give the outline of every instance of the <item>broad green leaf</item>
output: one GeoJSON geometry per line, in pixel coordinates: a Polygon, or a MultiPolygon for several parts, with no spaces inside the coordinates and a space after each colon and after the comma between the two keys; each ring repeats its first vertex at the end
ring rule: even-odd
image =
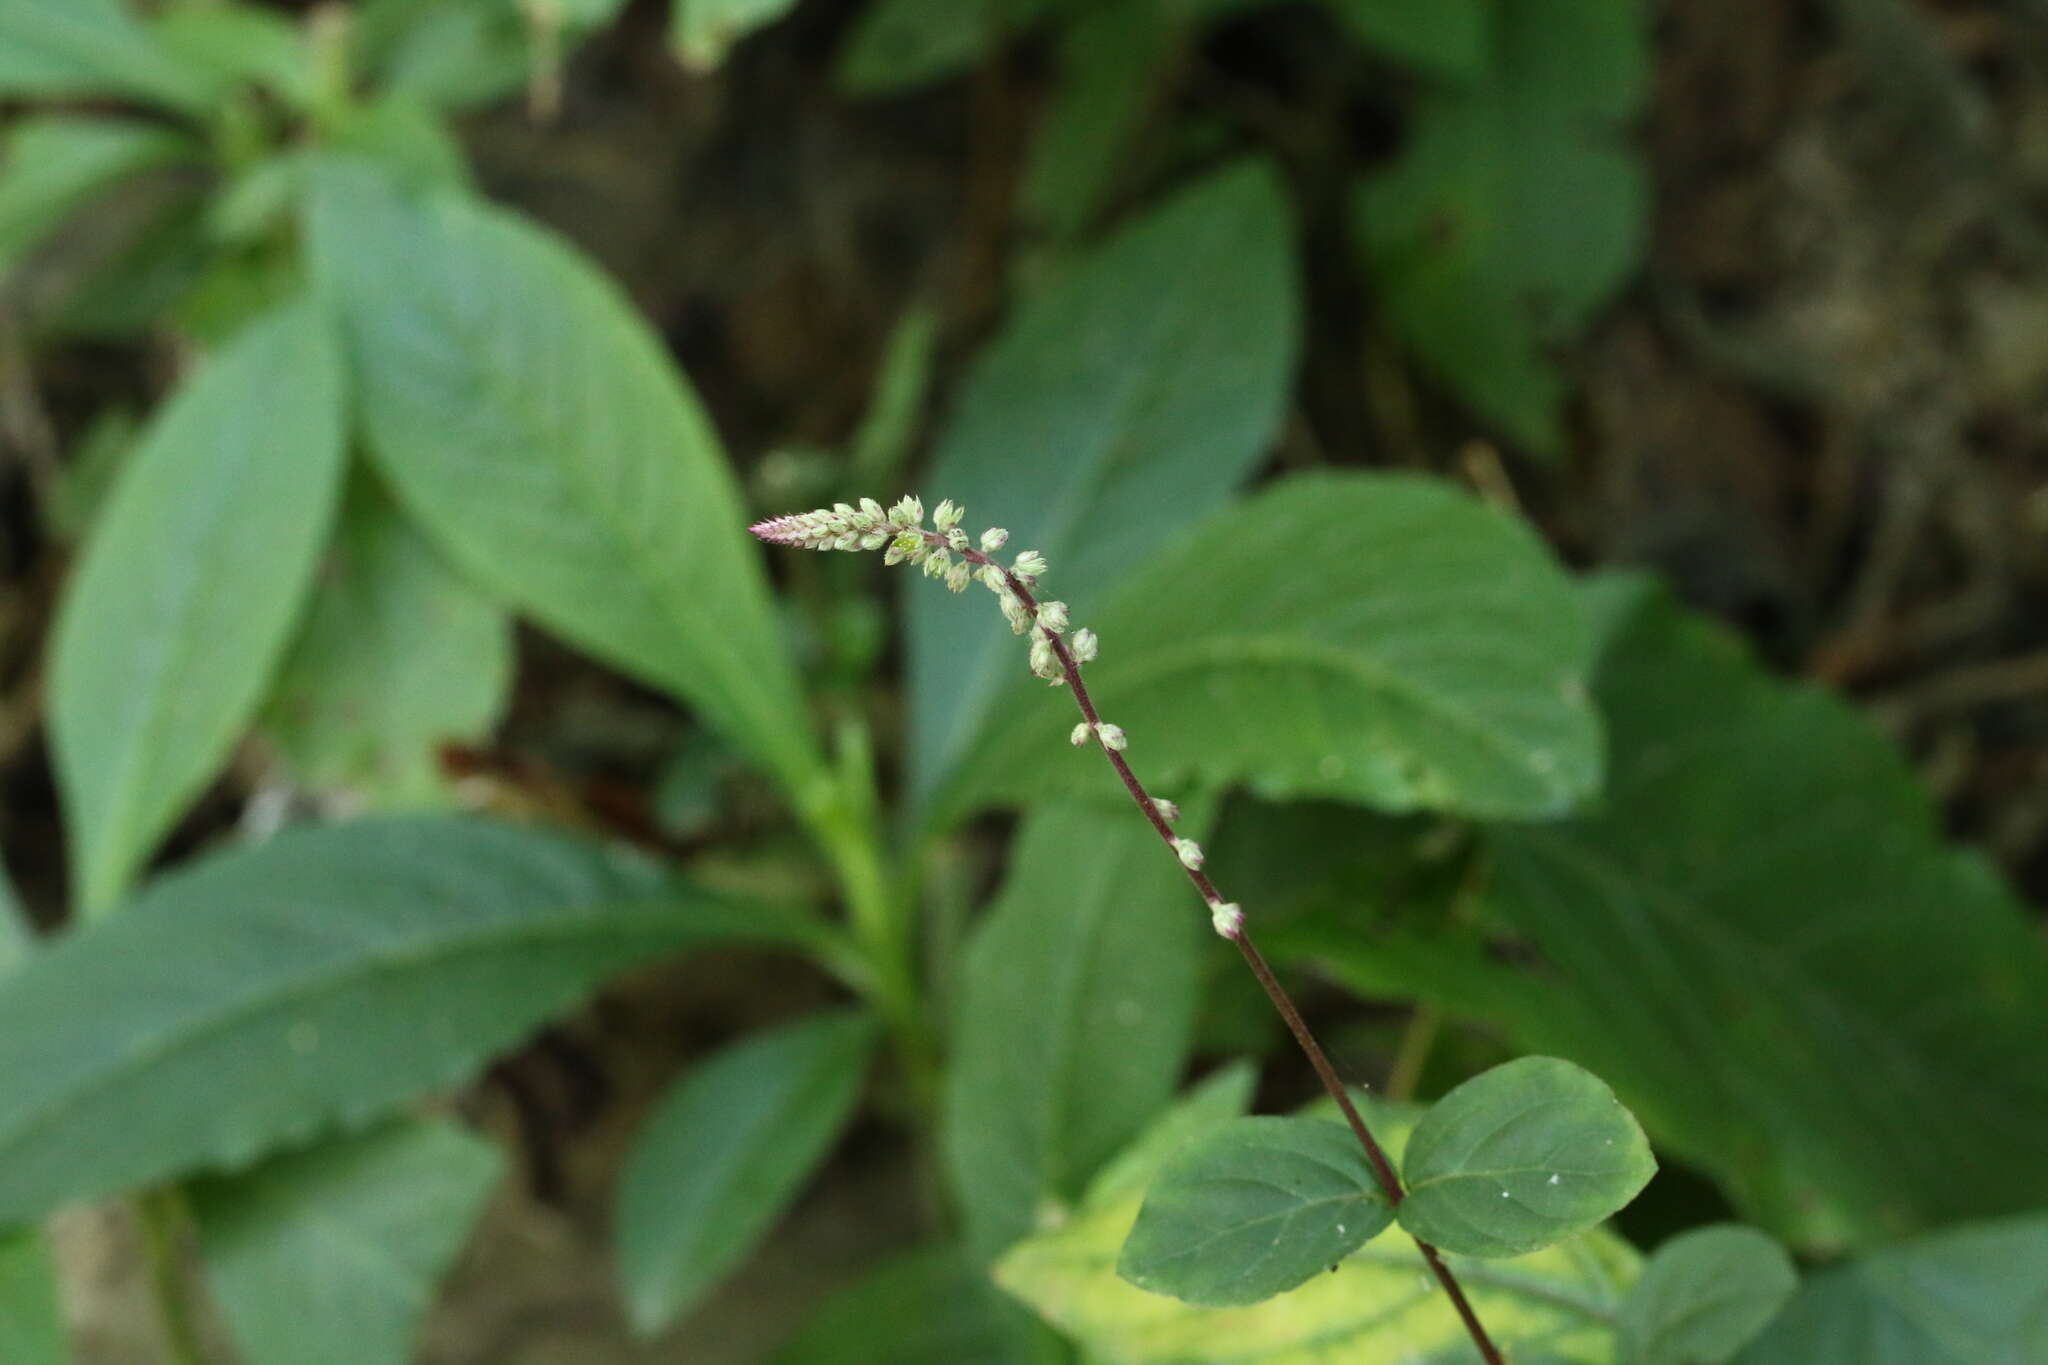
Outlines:
{"type": "Polygon", "coordinates": [[[0,1360],[9,1365],[66,1365],[71,1359],[59,1310],[56,1270],[47,1244],[41,1232],[33,1228],[0,1232],[0,1360]]]}
{"type": "Polygon", "coordinates": [[[471,579],[610,664],[685,699],[785,781],[801,804],[814,804],[825,779],[791,663],[781,643],[759,555],[745,534],[746,517],[711,424],[643,322],[603,275],[540,229],[454,190],[407,195],[365,167],[335,163],[319,171],[312,215],[313,253],[349,336],[370,450],[399,500],[471,579]]]}
{"type": "Polygon", "coordinates": [[[685,66],[704,71],[720,66],[733,45],[753,31],[776,22],[794,8],[795,0],[672,0],[671,43],[685,66]]]}
{"type": "MultiPolygon", "coordinates": [[[[1483,70],[1469,81],[1427,87],[1421,92],[1407,148],[1395,166],[1363,183],[1358,197],[1361,237],[1382,314],[1428,372],[1462,398],[1483,421],[1540,454],[1560,450],[1564,382],[1548,354],[1553,343],[1571,338],[1629,275],[1642,249],[1649,197],[1644,168],[1623,143],[1621,128],[1639,106],[1647,72],[1646,20],[1635,0],[1487,0],[1483,22],[1491,37],[1483,70]]],[[[1443,18],[1466,6],[1445,4],[1443,18]]]]}
{"type": "Polygon", "coordinates": [[[116,183],[139,172],[200,157],[201,148],[189,138],[169,128],[118,118],[52,115],[25,119],[9,129],[0,145],[0,281],[4,279],[16,261],[82,207],[116,183]]]}
{"type": "Polygon", "coordinates": [[[1622,1307],[1617,1329],[1618,1354],[1624,1365],[1722,1365],[1762,1331],[1790,1300],[1798,1288],[1798,1274],[1784,1248],[1765,1233],[1741,1225],[1723,1224],[1693,1229],[1666,1242],[1650,1257],[1622,1307]]]}
{"type": "Polygon", "coordinates": [[[25,960],[36,944],[36,934],[25,909],[20,903],[4,865],[0,865],[0,975],[4,975],[25,960]]]}
{"type": "Polygon", "coordinates": [[[435,751],[442,742],[478,739],[489,731],[506,703],[513,667],[510,623],[503,611],[456,574],[367,477],[353,486],[299,636],[282,666],[265,711],[265,727],[299,780],[315,786],[350,789],[374,807],[433,804],[443,798],[435,751]]]}
{"type": "Polygon", "coordinates": [[[281,14],[246,3],[189,3],[173,6],[155,20],[150,28],[159,45],[187,72],[208,82],[218,101],[236,97],[243,85],[254,85],[304,109],[314,98],[315,60],[304,27],[281,14]]]}
{"type": "Polygon", "coordinates": [[[405,1365],[414,1358],[414,1341],[441,1279],[461,1249],[505,1163],[491,1145],[445,1122],[408,1120],[278,1157],[240,1175],[196,1181],[189,1189],[207,1280],[240,1346],[260,1365],[405,1365]]]}
{"type": "Polygon", "coordinates": [[[271,1149],[334,1127],[357,1127],[413,1097],[456,1082],[617,970],[700,943],[737,940],[794,941],[804,932],[783,916],[711,896],[619,850],[477,819],[374,820],[285,834],[257,848],[222,853],[153,884],[124,911],[60,940],[0,984],[0,1225],[37,1216],[71,1199],[100,1196],[194,1168],[238,1168],[271,1149]]]}
{"type": "Polygon", "coordinates": [[[873,0],[862,11],[839,57],[836,80],[841,88],[856,95],[896,94],[969,69],[1006,33],[1025,26],[1045,9],[1047,0],[873,0]]]}
{"type": "Polygon", "coordinates": [[[88,916],[106,911],[187,804],[215,774],[257,708],[311,588],[316,561],[334,515],[345,455],[343,375],[328,326],[316,309],[301,301],[249,326],[170,399],[130,458],[90,534],[54,626],[51,671],[51,720],[55,765],[67,817],[75,895],[88,916]]]}
{"type": "Polygon", "coordinates": [[[206,113],[208,93],[206,82],[163,49],[120,0],[0,0],[0,98],[25,99],[132,96],[198,113],[206,113]]]}
{"type": "Polygon", "coordinates": [[[1012,851],[1008,879],[969,948],[961,986],[943,1106],[941,1149],[964,1216],[969,1248],[986,1261],[1032,1228],[1043,1201],[1075,1197],[1087,1179],[1173,1097],[1190,1047],[1199,990],[1199,955],[1206,914],[1177,865],[1136,810],[1105,812],[1056,807],[1039,810],[1026,820],[1012,851]]]}
{"type": "Polygon", "coordinates": [[[1607,1080],[1668,1150],[1725,1181],[1748,1219],[1796,1243],[1866,1243],[1921,1226],[2048,1202],[2041,1134],[2048,1131],[2048,1069],[2039,1064],[2048,1026],[2048,958],[2030,919],[1981,857],[1944,844],[1935,805],[1896,750],[1852,709],[1815,689],[1769,678],[1726,633],[1657,599],[1616,626],[1596,687],[1613,739],[1608,795],[1601,809],[1563,825],[1494,831],[1493,907],[1542,954],[1550,974],[1546,990],[1529,993],[1513,1030],[1522,1045],[1567,1056],[1607,1080]]]}
{"type": "Polygon", "coordinates": [[[868,487],[894,486],[915,442],[929,393],[937,335],[937,318],[931,307],[917,304],[905,312],[892,331],[862,422],[847,452],[858,484],[868,487]]]}
{"type": "MultiPolygon", "coordinates": [[[[1115,1275],[1118,1250],[1133,1224],[1139,1198],[1132,1193],[1081,1213],[1056,1229],[1033,1236],[1009,1252],[997,1268],[997,1280],[1105,1365],[1327,1365],[1331,1362],[1465,1361],[1472,1349],[1453,1307],[1432,1281],[1407,1235],[1392,1227],[1322,1275],[1288,1293],[1245,1308],[1203,1308],[1139,1289],[1115,1275]]],[[[1603,1229],[1535,1254],[1507,1262],[1448,1258],[1484,1324],[1515,1360],[1612,1365],[1612,1315],[1635,1269],[1635,1253],[1603,1229]]]]}
{"type": "Polygon", "coordinates": [[[1558,1243],[1604,1221],[1636,1196],[1654,1173],[1657,1165],[1639,1125],[1599,1078],[1567,1062],[1547,1057],[1525,1057],[1496,1067],[1459,1085],[1430,1108],[1409,1138],[1401,1174],[1408,1195],[1399,1208],[1400,1222],[1411,1234],[1444,1250],[1472,1256],[1510,1257],[1558,1243]]]}
{"type": "MultiPolygon", "coordinates": [[[[1222,514],[1132,571],[1119,593],[1101,608],[1074,598],[1056,558],[1041,591],[1070,601],[1075,623],[1095,627],[1103,643],[1086,681],[1102,713],[1128,730],[1132,765],[1154,788],[1246,782],[1267,797],[1335,796],[1396,812],[1421,808],[1492,817],[1557,817],[1595,788],[1600,770],[1600,725],[1585,693],[1591,648],[1578,598],[1529,528],[1438,481],[1403,475],[1329,474],[1290,478],[1222,514]]],[[[1022,644],[1003,630],[1004,662],[1018,682],[1000,701],[1005,721],[974,750],[942,811],[992,799],[1034,799],[1057,792],[1115,799],[1120,786],[1098,755],[1062,744],[1073,719],[1071,697],[1027,677],[1022,644]]]]}
{"type": "Polygon", "coordinates": [[[1030,225],[1058,240],[1069,239],[1086,228],[1095,216],[1127,156],[1180,28],[1160,0],[1115,0],[1085,9],[1062,28],[1060,39],[1061,80],[1038,125],[1021,188],[1021,207],[1030,225]]]}
{"type": "Polygon", "coordinates": [[[1809,1279],[1785,1312],[1737,1358],[1738,1365],[2035,1365],[2048,1358],[2048,1214],[2036,1213],[1950,1229],[1873,1253],[1809,1279]]]}
{"type": "MultiPolygon", "coordinates": [[[[1266,452],[1284,410],[1297,347],[1297,302],[1287,210],[1271,167],[1247,163],[1204,179],[1076,262],[1053,288],[1025,302],[973,369],[923,485],[930,495],[964,503],[977,526],[999,525],[1011,530],[1010,550],[1039,549],[1051,559],[1054,594],[1085,610],[1146,555],[1192,521],[1220,506],[1266,452]]],[[[988,726],[1006,684],[1024,671],[1022,650],[984,594],[958,598],[916,581],[906,584],[914,782],[926,796],[988,726]]]]}
{"type": "Polygon", "coordinates": [[[1258,1076],[1255,1068],[1245,1061],[1226,1066],[1193,1087],[1143,1129],[1135,1139],[1102,1168],[1089,1183],[1081,1201],[1090,1208],[1128,1193],[1143,1194],[1167,1159],[1187,1143],[1211,1129],[1243,1115],[1249,1106],[1258,1076]]]}
{"type": "Polygon", "coordinates": [[[1327,0],[1330,7],[1344,25],[1365,43],[1431,74],[1463,80],[1483,79],[1489,54],[1489,35],[1495,20],[1496,0],[1327,0]]]}
{"type": "Polygon", "coordinates": [[[827,1300],[792,1341],[773,1358],[774,1365],[1006,1365],[1061,1365],[1068,1358],[1058,1341],[1025,1310],[998,1290],[975,1260],[953,1247],[934,1247],[911,1252],[888,1261],[861,1280],[827,1300]]]}
{"type": "Polygon", "coordinates": [[[857,1013],[820,1014],[729,1046],[694,1070],[662,1100],[635,1143],[620,1181],[616,1213],[617,1239],[627,1305],[636,1331],[651,1336],[696,1305],[751,1249],[798,1193],[848,1121],[860,1094],[874,1033],[871,1020],[857,1013]]]}
{"type": "MultiPolygon", "coordinates": [[[[379,77],[382,89],[418,99],[437,108],[456,110],[493,102],[518,91],[528,81],[536,56],[531,12],[520,0],[372,0],[363,7],[353,35],[359,62],[379,77]]],[[[563,0],[553,8],[560,25],[559,43],[564,54],[615,17],[624,0],[563,0]]]]}
{"type": "Polygon", "coordinates": [[[1206,1307],[1253,1305],[1297,1287],[1342,1260],[1388,1226],[1394,1215],[1356,1138],[1345,1125],[1316,1118],[1259,1116],[1236,1119],[1190,1140],[1167,1159],[1152,1182],[1117,1262],[1118,1275],[1140,1288],[1206,1307]]]}

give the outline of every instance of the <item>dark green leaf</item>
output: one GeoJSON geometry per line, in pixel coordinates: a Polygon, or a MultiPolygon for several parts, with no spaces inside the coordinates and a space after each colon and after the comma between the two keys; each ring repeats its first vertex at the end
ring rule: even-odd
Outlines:
{"type": "Polygon", "coordinates": [[[1484,79],[1490,48],[1488,39],[1495,20],[1495,0],[1327,0],[1342,22],[1364,42],[1430,73],[1465,80],[1484,79]]]}
{"type": "Polygon", "coordinates": [[[7,131],[0,153],[0,281],[4,279],[16,261],[73,213],[119,181],[145,170],[197,158],[201,150],[191,139],[165,127],[115,118],[49,115],[22,120],[7,131]]]}
{"type": "Polygon", "coordinates": [[[455,1082],[617,970],[700,942],[791,940],[802,934],[783,916],[710,896],[619,850],[476,819],[368,821],[285,835],[254,849],[223,853],[151,886],[125,910],[51,945],[0,985],[0,1224],[37,1216],[70,1199],[102,1195],[199,1167],[240,1167],[268,1150],[334,1126],[355,1127],[418,1095],[455,1082]]]}
{"type": "Polygon", "coordinates": [[[866,411],[848,452],[857,484],[864,487],[894,487],[915,443],[929,391],[937,331],[937,317],[929,307],[915,306],[904,313],[891,333],[866,411]]]}
{"type": "Polygon", "coordinates": [[[314,193],[313,249],[351,340],[370,448],[400,502],[473,580],[614,666],[685,698],[785,781],[801,803],[815,803],[824,777],[792,665],[783,648],[760,561],[716,434],[649,331],[607,279],[558,241],[530,225],[452,190],[408,196],[359,165],[322,167],[314,193]]]}
{"type": "Polygon", "coordinates": [[[850,1116],[860,1093],[874,1032],[870,1019],[856,1014],[818,1015],[732,1045],[695,1069],[663,1099],[635,1144],[619,1186],[616,1226],[627,1303],[636,1331],[650,1336],[689,1310],[752,1249],[818,1166],[850,1116]]]}
{"type": "Polygon", "coordinates": [[[0,1360],[9,1365],[66,1365],[70,1358],[59,1310],[55,1267],[44,1236],[35,1229],[0,1231],[0,1360]]]}
{"type": "Polygon", "coordinates": [[[26,912],[20,903],[4,866],[0,864],[0,975],[4,975],[26,959],[36,942],[35,932],[26,912]]]}
{"type": "Polygon", "coordinates": [[[1190,1045],[1199,987],[1199,956],[1206,915],[1182,872],[1135,810],[1107,813],[1049,807],[1028,818],[1014,846],[1008,879],[967,954],[944,1102],[941,1146],[965,1219],[970,1249],[987,1260],[1030,1230],[1043,1200],[1074,1197],[1097,1167],[1126,1143],[1174,1094],[1190,1045]]]}
{"type": "Polygon", "coordinates": [[[265,726],[299,780],[318,786],[350,789],[372,807],[435,804],[443,793],[436,755],[441,742],[478,739],[489,731],[506,702],[513,667],[510,622],[500,609],[460,577],[366,477],[353,487],[304,624],[279,674],[265,713],[265,726]]]}
{"type": "Polygon", "coordinates": [[[1117,1274],[1138,1287],[1205,1307],[1252,1305],[1294,1288],[1333,1266],[1387,1227],[1394,1215],[1355,1136],[1344,1125],[1319,1119],[1260,1116],[1236,1119],[1187,1142],[1168,1158],[1152,1183],[1117,1263],[1117,1274]]]}
{"type": "Polygon", "coordinates": [[[217,770],[256,710],[306,598],[338,499],[345,452],[343,376],[328,326],[316,309],[301,301],[244,330],[169,401],[128,461],[90,535],[54,627],[51,670],[51,720],[55,765],[68,819],[75,896],[87,915],[108,910],[168,827],[217,770]]]}
{"type": "Polygon", "coordinates": [[[684,65],[701,71],[721,66],[732,45],[753,31],[779,20],[793,8],[796,0],[673,0],[671,42],[684,65]]]}
{"type": "Polygon", "coordinates": [[[120,0],[0,0],[0,97],[37,99],[106,96],[131,96],[205,113],[209,94],[206,82],[160,47],[120,0]]]}
{"type": "Polygon", "coordinates": [[[2048,1215],[2035,1213],[1948,1230],[1877,1252],[1810,1279],[1781,1316],[1737,1358],[1739,1365],[2037,1365],[2048,1358],[2048,1215]]]}
{"type": "Polygon", "coordinates": [[[938,1247],[912,1252],[886,1262],[863,1279],[827,1300],[790,1344],[774,1358],[774,1365],[1061,1365],[1067,1358],[1057,1339],[1028,1312],[996,1288],[974,1259],[954,1248],[938,1247]]]}
{"type": "Polygon", "coordinates": [[[405,1365],[414,1358],[415,1337],[439,1283],[466,1239],[504,1165],[492,1146],[444,1122],[406,1121],[273,1159],[239,1176],[198,1181],[189,1190],[207,1279],[240,1346],[261,1365],[405,1365]]]}
{"type": "MultiPolygon", "coordinates": [[[[1270,796],[1331,795],[1396,811],[1423,808],[1499,817],[1561,815],[1596,785],[1600,767],[1600,727],[1586,694],[1591,642],[1570,584],[1529,528],[1436,481],[1404,475],[1346,474],[1286,479],[1145,562],[1101,612],[1084,600],[1072,603],[1074,621],[1099,630],[1102,656],[1086,673],[1101,713],[1128,730],[1132,765],[1154,788],[1243,782],[1270,796]]],[[[1073,719],[1071,698],[1025,675],[1024,650],[997,620],[1004,665],[1018,680],[1000,708],[1006,721],[973,752],[942,811],[993,798],[1032,799],[1060,792],[1116,799],[1121,787],[1099,755],[1062,744],[1073,719]]],[[[1042,593],[1069,595],[1056,558],[1042,593]]],[[[995,616],[983,594],[973,608],[995,616]]]]}
{"type": "Polygon", "coordinates": [[[1548,1057],[1527,1057],[1496,1067],[1458,1086],[1429,1109],[1409,1139],[1401,1173],[1408,1195],[1399,1208],[1400,1223],[1413,1235],[1446,1251],[1481,1257],[1513,1257],[1556,1244],[1599,1224],[1635,1198],[1657,1168],[1640,1126],[1599,1078],[1567,1062],[1548,1057]]]}
{"type": "MultiPolygon", "coordinates": [[[[1012,532],[1009,550],[1038,549],[1052,561],[1054,592],[1084,611],[1147,554],[1195,519],[1219,507],[1265,453],[1283,413],[1296,351],[1297,308],[1288,216],[1274,172],[1264,165],[1241,165],[1207,178],[1081,259],[1052,289],[1026,302],[975,365],[923,487],[965,504],[976,526],[1001,525],[1012,532]]],[[[927,794],[986,728],[1007,682],[1024,673],[1023,652],[984,594],[959,599],[919,582],[906,584],[915,782],[927,794]]]]}
{"type": "Polygon", "coordinates": [[[1021,207],[1030,225],[1058,240],[1074,237],[1091,223],[1124,162],[1178,35],[1179,25],[1165,7],[1151,0],[1099,4],[1081,12],[1063,27],[1060,36],[1061,82],[1040,121],[1021,189],[1021,207]]]}
{"type": "Polygon", "coordinates": [[[1610,1082],[1664,1145],[1727,1182],[1747,1217],[1786,1238],[1829,1245],[1873,1241],[1909,1228],[2047,1201],[2048,1069],[2039,1064],[2048,1026],[2048,955],[2011,892],[1980,858],[1943,843],[1935,805],[1896,750],[1847,706],[1819,691],[1767,677],[1726,633],[1659,600],[1618,625],[1596,687],[1614,738],[1608,797],[1601,811],[1559,826],[1497,831],[1496,908],[1541,951],[1555,975],[1545,991],[1528,993],[1516,1033],[1523,1045],[1569,1056],[1610,1082]]]}
{"type": "Polygon", "coordinates": [[[1784,1247],[1754,1228],[1725,1224],[1694,1229],[1665,1242],[1648,1261],[1623,1305],[1618,1325],[1618,1355],[1625,1365],[1721,1365],[1761,1332],[1791,1299],[1798,1287],[1798,1275],[1784,1247]]]}
{"type": "Polygon", "coordinates": [[[1143,1194],[1167,1159],[1191,1140],[1246,1113],[1256,1084],[1258,1072],[1247,1062],[1237,1062],[1223,1068],[1193,1087],[1149,1124],[1089,1182],[1082,1199],[1083,1206],[1093,1207],[1129,1194],[1143,1194]]]}
{"type": "MultiPolygon", "coordinates": [[[[378,75],[382,88],[450,111],[492,102],[518,91],[529,79],[535,60],[534,13],[518,0],[371,0],[362,7],[354,35],[358,57],[364,68],[378,75]]],[[[553,7],[553,19],[560,25],[558,42],[565,53],[615,17],[624,0],[564,0],[553,7]]]]}
{"type": "Polygon", "coordinates": [[[837,77],[840,87],[853,94],[872,95],[898,93],[957,73],[971,66],[1008,31],[1024,26],[1046,8],[1046,0],[875,0],[864,8],[839,58],[837,77]]]}

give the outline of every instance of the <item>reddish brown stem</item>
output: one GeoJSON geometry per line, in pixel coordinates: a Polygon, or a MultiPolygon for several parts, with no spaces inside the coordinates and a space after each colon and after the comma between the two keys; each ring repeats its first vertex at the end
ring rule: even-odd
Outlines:
{"type": "MultiPolygon", "coordinates": [[[[1406,1196],[1396,1171],[1356,1107],[1331,1062],[1240,920],[1225,935],[1237,948],[1363,1148],[1378,1184],[1391,1205],[1398,1206],[1406,1196]]],[[[1456,1277],[1435,1247],[1416,1237],[1415,1242],[1428,1267],[1448,1296],[1486,1365],[1505,1365],[1503,1356],[1487,1334],[1456,1277]]],[[[1179,864],[1176,835],[1119,750],[1099,746],[1134,801],[1179,864]]],[[[1093,731],[1102,721],[1064,637],[1047,631],[1047,638],[1083,717],[1093,731]]],[[[1035,620],[1039,605],[1025,584],[1010,570],[983,553],[971,549],[959,551],[967,562],[995,568],[1035,620]]],[[[1210,878],[1199,868],[1180,863],[1193,885],[1212,909],[1227,903],[1210,878]]],[[[936,546],[945,544],[945,538],[926,531],[926,539],[936,546]]]]}

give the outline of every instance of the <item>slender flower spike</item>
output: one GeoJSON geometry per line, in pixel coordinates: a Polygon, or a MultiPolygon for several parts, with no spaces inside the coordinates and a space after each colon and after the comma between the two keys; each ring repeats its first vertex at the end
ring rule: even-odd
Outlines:
{"type": "Polygon", "coordinates": [[[1097,637],[1093,631],[1087,628],[1081,628],[1073,634],[1069,642],[1070,651],[1077,663],[1093,662],[1098,655],[1099,646],[1097,637]]]}
{"type": "Polygon", "coordinates": [[[1127,736],[1120,726],[1104,722],[1097,722],[1095,729],[1105,749],[1112,751],[1124,751],[1127,746],[1127,736]]]}
{"type": "Polygon", "coordinates": [[[1198,870],[1204,865],[1205,857],[1199,845],[1193,839],[1179,838],[1174,841],[1173,847],[1181,863],[1190,870],[1198,870]]]}
{"type": "Polygon", "coordinates": [[[1233,941],[1241,936],[1245,917],[1241,907],[1236,903],[1217,903],[1211,905],[1212,923],[1215,932],[1222,938],[1233,941]]]}

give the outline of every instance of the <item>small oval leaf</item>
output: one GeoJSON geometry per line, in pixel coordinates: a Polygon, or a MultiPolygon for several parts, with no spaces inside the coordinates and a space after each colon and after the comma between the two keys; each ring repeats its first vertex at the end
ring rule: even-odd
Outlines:
{"type": "Polygon", "coordinates": [[[1526,1057],[1492,1069],[1455,1088],[1425,1114],[1407,1145],[1403,1174],[1408,1193],[1399,1210],[1399,1222],[1416,1237],[1447,1251],[1481,1257],[1515,1257],[1559,1242],[1596,1225],[1627,1204],[1649,1180],[1657,1166],[1639,1124],[1601,1080],[1575,1065],[1555,1058],[1526,1057]]]}
{"type": "Polygon", "coordinates": [[[1354,1136],[1344,1126],[1319,1119],[1261,1116],[1234,1120],[1185,1145],[1160,1168],[1119,1258],[1116,1273],[1138,1287],[1205,1307],[1252,1305],[1286,1291],[1331,1268],[1387,1226],[1393,1214],[1354,1136]]]}
{"type": "Polygon", "coordinates": [[[1619,1357],[1633,1365],[1722,1365],[1762,1331],[1790,1300],[1798,1287],[1798,1274],[1784,1246],[1756,1228],[1730,1224],[1697,1228],[1668,1240],[1653,1254],[1622,1306],[1618,1326],[1619,1357]]]}

